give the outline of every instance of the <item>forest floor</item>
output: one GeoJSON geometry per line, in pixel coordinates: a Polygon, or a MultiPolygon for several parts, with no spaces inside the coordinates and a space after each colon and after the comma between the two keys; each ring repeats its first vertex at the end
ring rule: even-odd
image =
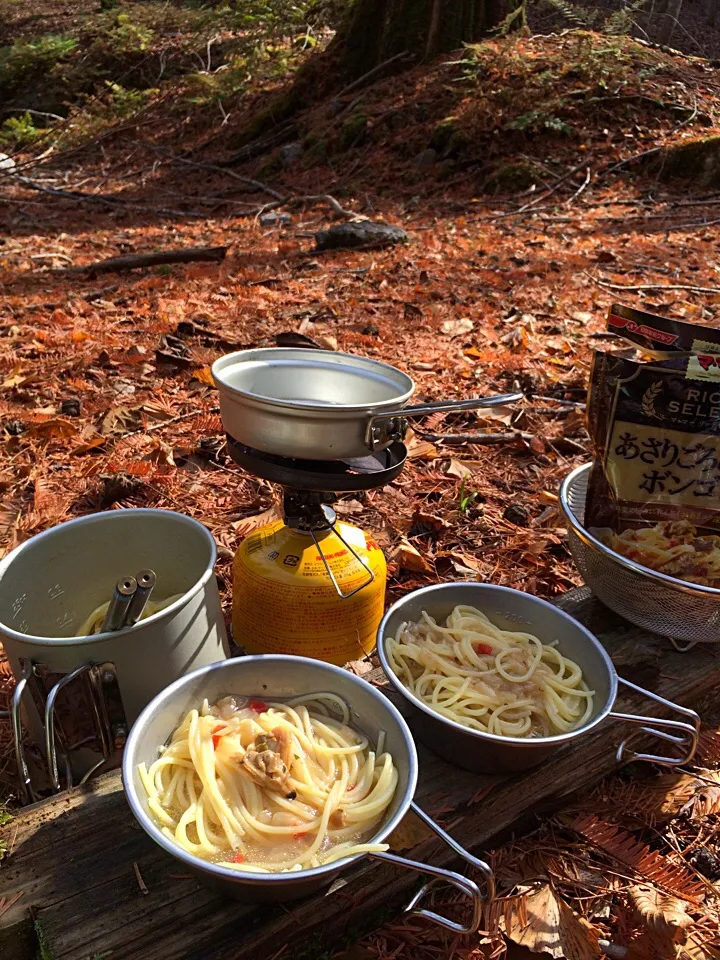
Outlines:
{"type": "MultiPolygon", "coordinates": [[[[208,365],[221,353],[246,347],[307,343],[396,363],[416,380],[418,401],[522,390],[526,398],[512,409],[433,417],[417,423],[408,438],[409,462],[400,477],[384,489],[341,499],[340,515],[375,532],[388,555],[390,597],[438,579],[488,579],[550,598],[580,583],[566,547],[557,489],[564,475],[591,457],[583,415],[592,351],[607,343],[605,316],[614,301],[715,326],[720,300],[720,184],[663,179],[661,147],[720,133],[720,72],[706,62],[620,38],[582,32],[488,42],[425,66],[358,85],[303,111],[272,140],[247,145],[247,120],[281,84],[284,73],[327,35],[323,23],[249,54],[254,28],[171,6],[160,32],[152,4],[133,4],[108,12],[101,32],[82,4],[51,0],[55,35],[38,51],[39,23],[28,14],[6,25],[0,77],[13,78],[16,101],[37,90],[36,106],[0,128],[0,145],[17,164],[0,179],[0,432],[1,551],[70,516],[118,506],[157,506],[184,511],[209,526],[219,546],[218,578],[229,611],[232,556],[242,537],[278,512],[277,489],[240,471],[227,456],[208,365]],[[350,213],[403,226],[410,242],[382,250],[317,252],[311,234],[335,221],[328,194],[350,213]],[[90,265],[109,257],[199,246],[228,247],[224,260],[102,274],[90,265]],[[108,42],[136,85],[106,77],[108,42]],[[453,439],[452,434],[481,433],[483,442],[453,439]]],[[[682,861],[709,889],[699,907],[651,888],[649,907],[635,877],[620,879],[600,866],[575,885],[558,886],[547,862],[539,868],[544,884],[512,895],[558,897],[592,942],[577,957],[599,957],[598,937],[613,942],[610,958],[718,957],[716,880],[720,877],[720,738],[708,727],[698,761],[703,779],[659,773],[637,788],[660,799],[639,805],[632,781],[614,782],[635,836],[682,861]]],[[[531,943],[456,941],[401,925],[384,929],[346,954],[347,960],[399,957],[530,957],[531,943]]],[[[13,782],[9,727],[0,719],[0,785],[13,782]]],[[[0,655],[0,702],[14,683],[0,655]]]]}

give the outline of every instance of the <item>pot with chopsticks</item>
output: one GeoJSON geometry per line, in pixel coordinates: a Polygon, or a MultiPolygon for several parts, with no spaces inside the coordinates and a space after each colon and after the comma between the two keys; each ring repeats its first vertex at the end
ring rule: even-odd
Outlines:
{"type": "Polygon", "coordinates": [[[26,541],[0,561],[0,637],[17,681],[11,706],[18,769],[26,802],[37,799],[41,788],[33,784],[24,747],[25,731],[44,754],[48,770],[38,773],[37,781],[48,779],[50,791],[83,780],[119,753],[129,726],[148,702],[169,683],[193,669],[225,658],[230,653],[214,569],[217,553],[212,535],[202,524],[185,515],[166,510],[141,508],[106,511],[78,518],[56,526],[26,541]],[[101,632],[91,632],[93,619],[101,632]]]}
{"type": "Polygon", "coordinates": [[[415,388],[413,380],[401,371],[387,364],[350,354],[300,348],[268,348],[236,352],[220,358],[213,364],[212,374],[219,391],[221,417],[227,434],[243,446],[277,456],[310,460],[339,460],[365,457],[371,452],[385,449],[405,436],[408,418],[420,417],[439,411],[459,411],[508,404],[522,399],[522,393],[508,394],[457,401],[443,401],[407,406],[415,388]]]}
{"type": "Polygon", "coordinates": [[[130,732],[123,759],[123,783],[132,812],[151,839],[203,881],[230,898],[255,902],[280,902],[306,896],[330,884],[333,879],[363,857],[398,866],[429,875],[432,879],[415,894],[407,910],[457,932],[471,932],[479,928],[484,900],[475,881],[456,872],[407,859],[388,852],[360,853],[313,868],[280,873],[244,872],[205,860],[186,851],[161,829],[149,809],[146,794],[138,768],[142,762],[149,767],[191,708],[198,709],[205,697],[211,704],[230,694],[280,700],[311,694],[333,693],[349,705],[351,726],[375,744],[383,731],[386,751],[390,754],[399,777],[394,796],[375,835],[366,842],[384,842],[410,809],[476,871],[485,883],[487,900],[493,899],[494,877],[488,865],[465,850],[413,802],[419,768],[413,737],[399,712],[382,693],[347,670],[317,660],[283,655],[261,655],[233,659],[197,670],[164,689],[143,711],[130,732]],[[428,890],[443,879],[469,898],[468,920],[461,924],[418,905],[428,890]]]}
{"type": "Polygon", "coordinates": [[[408,593],[388,610],[378,629],[377,651],[385,673],[402,700],[411,728],[428,747],[448,762],[476,772],[517,772],[531,768],[547,759],[565,743],[582,744],[582,738],[601,723],[614,719],[638,725],[641,733],[651,735],[673,745],[667,755],[633,752],[628,745],[635,737],[626,738],[617,749],[617,762],[643,761],[674,766],[686,764],[691,760],[697,745],[700,718],[695,711],[674,703],[619,677],[609,656],[598,640],[580,623],[554,605],[524,592],[488,583],[456,582],[429,586],[408,593]],[[545,644],[557,641],[558,651],[579,665],[588,688],[594,692],[592,712],[586,722],[576,729],[551,736],[511,737],[488,733],[465,726],[439,713],[409,690],[394,672],[388,657],[388,639],[395,637],[405,624],[419,622],[424,611],[441,625],[458,605],[474,607],[482,611],[500,630],[530,632],[545,644]],[[642,695],[684,718],[676,720],[613,712],[620,686],[642,695]]]}

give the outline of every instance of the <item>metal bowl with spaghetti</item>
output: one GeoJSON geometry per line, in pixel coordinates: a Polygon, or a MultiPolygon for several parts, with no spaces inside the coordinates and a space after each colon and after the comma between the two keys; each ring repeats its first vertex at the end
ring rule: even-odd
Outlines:
{"type": "Polygon", "coordinates": [[[575,563],[586,584],[605,605],[625,619],[646,630],[669,637],[678,649],[686,650],[698,643],[715,643],[720,641],[720,589],[683,580],[649,568],[611,549],[584,527],[586,497],[591,465],[587,464],[574,469],[565,479],[560,490],[560,503],[568,526],[568,542],[575,563]]]}

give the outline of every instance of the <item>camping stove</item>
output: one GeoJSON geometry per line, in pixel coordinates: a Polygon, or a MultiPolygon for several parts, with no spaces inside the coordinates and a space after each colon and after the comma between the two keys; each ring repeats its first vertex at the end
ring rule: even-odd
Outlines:
{"type": "Polygon", "coordinates": [[[23,543],[0,562],[0,635],[16,680],[11,709],[18,772],[25,802],[88,779],[97,770],[118,765],[127,731],[145,705],[168,684],[195,668],[221,660],[229,654],[214,569],[216,547],[208,530],[192,518],[165,510],[127,509],[95,514],[63,523],[23,543]],[[87,636],[74,636],[93,612],[111,597],[115,582],[147,567],[157,572],[156,600],[174,598],[172,603],[133,625],[87,636]]]}
{"type": "Polygon", "coordinates": [[[370,653],[375,647],[377,627],[383,614],[387,566],[382,551],[372,536],[356,527],[338,520],[332,506],[340,492],[359,492],[381,487],[400,475],[407,453],[400,441],[382,451],[354,459],[318,461],[276,456],[245,446],[227,436],[228,452],[247,472],[283,486],[283,518],[248,536],[238,548],[233,569],[233,636],[238,645],[250,652],[298,654],[341,664],[370,653]]]}

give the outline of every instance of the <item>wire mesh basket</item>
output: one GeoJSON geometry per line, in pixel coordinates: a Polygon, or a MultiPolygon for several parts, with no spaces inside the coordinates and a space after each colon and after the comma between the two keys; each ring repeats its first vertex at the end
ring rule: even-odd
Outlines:
{"type": "Polygon", "coordinates": [[[583,527],[587,489],[591,468],[590,464],[575,468],[564,480],[560,492],[560,502],[567,522],[569,547],[576,565],[586,584],[605,605],[627,620],[646,630],[669,637],[677,649],[686,650],[698,643],[720,642],[720,589],[691,583],[646,568],[611,550],[583,527]]]}

